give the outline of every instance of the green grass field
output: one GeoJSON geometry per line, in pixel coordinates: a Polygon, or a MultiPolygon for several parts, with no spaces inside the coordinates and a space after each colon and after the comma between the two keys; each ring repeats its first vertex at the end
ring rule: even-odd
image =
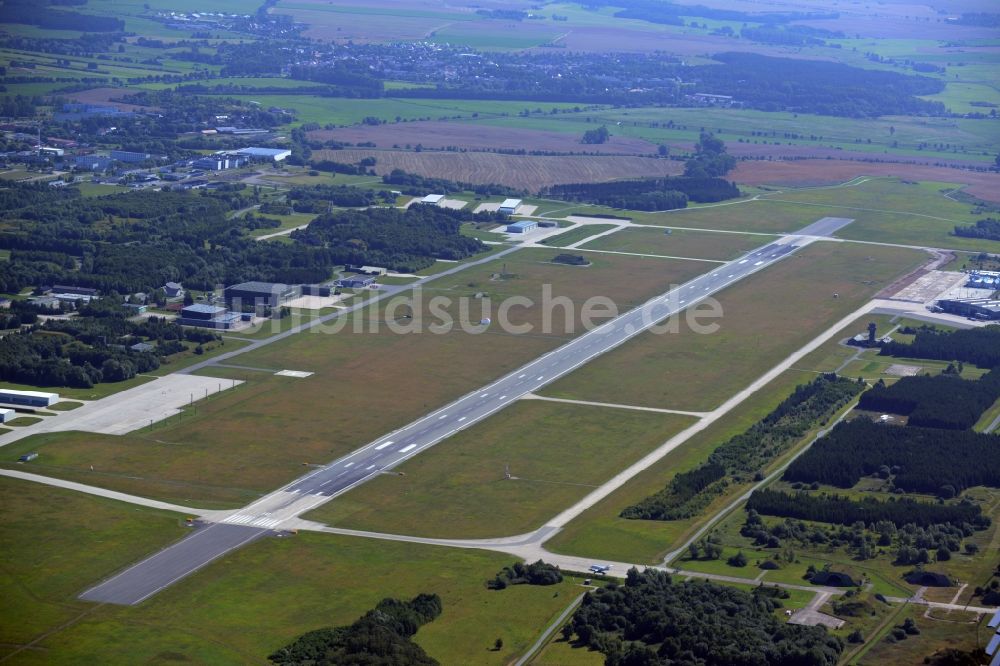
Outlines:
{"type": "MultiPolygon", "coordinates": [[[[184,504],[237,506],[302,474],[302,463],[326,463],[546,352],[581,331],[581,313],[576,311],[570,332],[558,327],[545,334],[541,299],[544,285],[551,285],[553,295],[569,297],[577,306],[594,293],[601,293],[626,310],[698,272],[701,267],[692,262],[621,256],[598,256],[588,268],[557,265],[549,261],[557,250],[524,250],[428,283],[416,312],[426,318],[431,296],[446,296],[456,300],[449,310],[456,319],[454,331],[435,335],[428,318],[424,332],[398,335],[388,328],[388,304],[344,320],[346,328],[338,333],[330,326],[319,327],[239,357],[237,364],[256,368],[308,370],[316,374],[306,379],[275,377],[269,373],[211,368],[205,374],[249,380],[246,385],[199,403],[182,416],[125,437],[68,433],[29,438],[16,445],[42,451],[45,473],[184,504]],[[530,297],[536,304],[533,308],[513,308],[510,317],[513,324],[531,324],[535,331],[528,334],[504,333],[499,326],[473,328],[478,334],[462,332],[460,322],[479,321],[484,300],[474,298],[476,293],[488,293],[495,321],[497,305],[510,296],[530,297]],[[468,298],[469,313],[462,315],[459,298],[468,298]],[[492,279],[505,268],[512,278],[492,279]],[[354,333],[354,320],[363,325],[354,333]]],[[[556,308],[555,325],[563,327],[562,310],[556,308]]],[[[407,306],[400,305],[394,317],[405,315],[407,306]]]]}
{"type": "Polygon", "coordinates": [[[615,225],[595,224],[590,225],[583,225],[573,228],[568,231],[547,238],[541,241],[542,244],[554,247],[566,247],[600,233],[613,229],[615,225]]]}
{"type": "Polygon", "coordinates": [[[456,538],[508,536],[533,530],[637,459],[694,421],[690,417],[525,400],[446,440],[395,469],[401,475],[385,474],[305,516],[311,519],[342,527],[385,532],[456,538]],[[512,479],[504,477],[508,464],[512,479]]]}
{"type": "Polygon", "coordinates": [[[512,560],[509,556],[480,551],[458,550],[312,534],[266,539],[230,554],[136,607],[97,605],[75,600],[81,590],[188,532],[175,515],[15,480],[0,479],[2,505],[0,590],[3,594],[0,627],[5,656],[30,644],[12,659],[12,663],[78,664],[87,663],[118,664],[188,662],[220,664],[266,664],[266,656],[308,630],[350,623],[386,596],[409,598],[424,591],[441,595],[445,613],[419,631],[415,640],[442,663],[505,664],[523,652],[577,593],[573,579],[552,587],[516,586],[500,592],[486,590],[484,582],[512,560]],[[490,650],[496,637],[502,637],[505,646],[498,653],[490,650]]]}
{"type": "Polygon", "coordinates": [[[772,236],[729,234],[684,230],[671,230],[669,234],[659,229],[637,228],[635,229],[623,229],[617,232],[583,244],[580,249],[605,250],[718,260],[730,260],[750,250],[764,245],[776,238],[772,236]]]}
{"type": "Polygon", "coordinates": [[[714,321],[720,328],[714,333],[697,335],[682,320],[678,333],[657,334],[647,332],[542,390],[542,394],[554,397],[601,401],[614,394],[615,402],[653,407],[701,411],[712,409],[840,318],[851,312],[898,276],[919,265],[924,255],[913,250],[834,243],[820,243],[809,246],[717,295],[724,316],[714,321]]]}

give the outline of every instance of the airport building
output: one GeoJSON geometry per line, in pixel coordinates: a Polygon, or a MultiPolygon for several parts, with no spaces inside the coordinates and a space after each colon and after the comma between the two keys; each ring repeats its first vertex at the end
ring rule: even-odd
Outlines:
{"type": "Polygon", "coordinates": [[[359,274],[340,279],[337,283],[340,287],[355,289],[360,289],[367,288],[376,283],[376,276],[359,274]]]}
{"type": "Polygon", "coordinates": [[[0,403],[13,405],[33,407],[47,407],[59,401],[59,394],[53,393],[34,391],[26,391],[6,389],[0,390],[0,403]]]}
{"type": "Polygon", "coordinates": [[[182,325],[205,328],[225,330],[233,327],[240,319],[240,314],[229,311],[223,307],[204,304],[194,304],[183,308],[177,322],[182,325]]]}
{"type": "Polygon", "coordinates": [[[520,199],[507,198],[501,203],[498,210],[501,213],[508,215],[513,215],[520,206],[522,202],[520,199]]]}
{"type": "Polygon", "coordinates": [[[506,231],[509,233],[527,233],[539,227],[536,221],[529,220],[526,220],[506,225],[506,231]]]}
{"type": "Polygon", "coordinates": [[[236,154],[246,157],[252,161],[267,162],[279,162],[284,160],[291,155],[291,151],[287,149],[282,149],[255,147],[248,147],[235,151],[236,154]]]}
{"type": "Polygon", "coordinates": [[[956,299],[944,299],[937,301],[937,305],[945,312],[986,321],[1000,321],[1000,300],[984,298],[958,298],[956,299]]]}
{"type": "Polygon", "coordinates": [[[238,311],[247,307],[254,308],[262,306],[277,307],[288,301],[301,295],[301,288],[296,285],[255,281],[251,281],[227,287],[224,291],[224,299],[228,307],[238,311]]]}
{"type": "Polygon", "coordinates": [[[434,205],[439,205],[444,199],[446,195],[440,194],[428,194],[421,199],[419,203],[434,205]]]}

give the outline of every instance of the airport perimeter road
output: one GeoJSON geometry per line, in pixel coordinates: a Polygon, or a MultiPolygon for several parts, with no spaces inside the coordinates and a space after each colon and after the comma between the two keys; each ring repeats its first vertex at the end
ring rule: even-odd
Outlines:
{"type": "MultiPolygon", "coordinates": [[[[822,236],[828,235],[852,221],[845,218],[823,218],[795,235],[786,236],[693,279],[588,332],[499,379],[291,483],[225,518],[218,526],[248,529],[247,534],[272,530],[427,449],[460,430],[478,422],[618,346],[677,313],[691,307],[744,278],[762,270],[822,236]]],[[[224,539],[216,544],[196,533],[84,594],[81,598],[116,603],[137,603],[239,545],[224,539]]]]}

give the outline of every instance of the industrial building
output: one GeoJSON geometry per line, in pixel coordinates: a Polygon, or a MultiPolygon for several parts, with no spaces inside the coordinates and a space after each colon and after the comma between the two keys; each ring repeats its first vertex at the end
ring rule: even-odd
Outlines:
{"type": "Polygon", "coordinates": [[[248,164],[249,158],[243,155],[235,154],[220,153],[200,158],[192,162],[193,167],[210,171],[218,171],[235,168],[239,168],[248,164]]]}
{"type": "Polygon", "coordinates": [[[240,310],[247,307],[254,308],[263,306],[272,307],[277,307],[288,301],[301,295],[301,289],[298,285],[252,281],[227,287],[224,291],[224,299],[228,307],[235,310],[240,310]]]}
{"type": "Polygon", "coordinates": [[[506,231],[509,233],[527,233],[539,227],[536,221],[529,220],[526,220],[506,225],[506,231]]]}
{"type": "Polygon", "coordinates": [[[108,157],[93,155],[75,156],[74,163],[74,168],[92,171],[103,171],[109,168],[113,161],[108,157]]]}
{"type": "Polygon", "coordinates": [[[507,198],[501,203],[498,210],[501,213],[508,215],[513,215],[520,206],[522,202],[520,199],[507,198]]]}
{"type": "Polygon", "coordinates": [[[376,282],[376,277],[371,275],[362,275],[361,274],[342,278],[337,282],[338,286],[346,288],[359,289],[368,288],[376,282]]]}
{"type": "Polygon", "coordinates": [[[968,275],[968,280],[965,287],[984,289],[1000,289],[1000,272],[992,271],[970,271],[968,275]]]}
{"type": "Polygon", "coordinates": [[[240,320],[240,314],[229,311],[223,307],[204,304],[193,304],[182,309],[181,314],[177,321],[181,325],[224,330],[231,328],[240,320]]]}
{"type": "Polygon", "coordinates": [[[291,155],[291,151],[287,149],[282,149],[255,147],[248,147],[234,151],[238,154],[244,156],[253,161],[270,162],[279,162],[284,160],[291,155]]]}
{"type": "Polygon", "coordinates": [[[986,321],[1000,321],[1000,300],[984,298],[957,298],[955,299],[944,299],[937,301],[937,305],[945,312],[986,321]]]}
{"type": "Polygon", "coordinates": [[[114,161],[129,163],[141,163],[158,157],[151,154],[129,151],[115,150],[110,150],[110,158],[114,161]]]}
{"type": "Polygon", "coordinates": [[[47,407],[59,401],[59,394],[53,393],[34,391],[26,391],[7,389],[0,389],[0,403],[23,406],[34,407],[47,407]]]}

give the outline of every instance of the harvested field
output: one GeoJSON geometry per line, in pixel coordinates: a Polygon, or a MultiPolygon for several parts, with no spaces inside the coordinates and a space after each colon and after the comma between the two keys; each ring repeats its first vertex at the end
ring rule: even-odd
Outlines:
{"type": "Polygon", "coordinates": [[[98,88],[67,94],[66,97],[74,101],[87,104],[105,105],[115,106],[122,111],[144,111],[159,110],[155,107],[142,106],[117,102],[113,102],[112,99],[120,98],[133,92],[120,88],[107,88],[98,88]]]}
{"type": "Polygon", "coordinates": [[[653,143],[640,139],[613,135],[605,144],[581,144],[581,136],[575,133],[512,128],[454,122],[434,121],[422,121],[368,126],[358,126],[328,130],[315,130],[308,133],[309,138],[324,141],[331,139],[356,144],[370,142],[382,149],[420,143],[424,148],[441,149],[452,147],[470,150],[507,149],[522,148],[529,151],[572,153],[654,154],[657,148],[653,143]]]}
{"type": "Polygon", "coordinates": [[[422,152],[369,150],[314,151],[313,156],[318,160],[326,159],[354,163],[366,157],[374,157],[378,160],[374,168],[380,176],[398,168],[419,175],[475,183],[493,183],[534,191],[556,184],[587,182],[601,182],[624,178],[630,178],[678,175],[683,171],[683,162],[635,156],[517,156],[486,153],[422,152]]]}
{"type": "Polygon", "coordinates": [[[791,161],[749,161],[739,162],[736,169],[728,175],[736,183],[750,185],[784,185],[797,186],[826,185],[845,182],[859,176],[893,176],[913,180],[947,182],[966,184],[964,191],[972,195],[986,200],[1000,202],[1000,174],[918,164],[860,162],[834,160],[807,159],[791,161]]]}

